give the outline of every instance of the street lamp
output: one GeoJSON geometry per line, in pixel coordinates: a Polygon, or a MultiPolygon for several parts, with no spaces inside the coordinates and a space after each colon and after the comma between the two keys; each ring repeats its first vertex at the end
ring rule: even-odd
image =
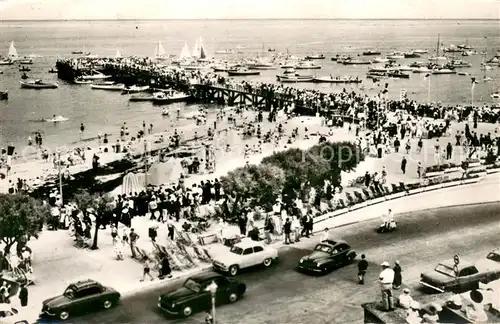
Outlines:
{"type": "Polygon", "coordinates": [[[216,292],[218,287],[216,283],[213,280],[212,283],[209,285],[208,285],[206,289],[211,293],[212,314],[212,323],[214,324],[216,323],[215,316],[215,306],[216,302],[215,300],[216,292]]]}
{"type": "Polygon", "coordinates": [[[59,186],[59,191],[61,204],[61,208],[64,205],[63,200],[62,180],[61,165],[61,150],[59,149],[57,150],[58,164],[58,168],[59,186]]]}

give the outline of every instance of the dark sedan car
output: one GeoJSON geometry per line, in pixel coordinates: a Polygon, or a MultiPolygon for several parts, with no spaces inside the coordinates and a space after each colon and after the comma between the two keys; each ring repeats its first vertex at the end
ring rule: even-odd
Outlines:
{"type": "Polygon", "coordinates": [[[120,298],[120,293],[110,287],[106,287],[95,281],[90,279],[89,279],[73,283],[68,286],[63,294],[43,301],[42,308],[40,316],[45,316],[56,317],[61,320],[67,320],[72,315],[83,314],[94,311],[98,309],[108,309],[117,304],[120,298]]]}
{"type": "Polygon", "coordinates": [[[333,240],[326,240],[316,245],[314,251],[310,254],[301,258],[298,267],[299,271],[322,274],[333,270],[339,267],[349,264],[355,259],[356,255],[354,251],[345,241],[333,240]]]}
{"type": "Polygon", "coordinates": [[[189,316],[195,312],[210,309],[211,307],[211,293],[207,288],[214,282],[217,286],[215,298],[216,305],[232,303],[242,297],[246,290],[246,285],[232,278],[227,278],[218,274],[213,273],[209,273],[188,278],[185,282],[182,287],[167,293],[160,296],[158,302],[158,307],[163,311],[172,315],[176,315],[189,316]]]}

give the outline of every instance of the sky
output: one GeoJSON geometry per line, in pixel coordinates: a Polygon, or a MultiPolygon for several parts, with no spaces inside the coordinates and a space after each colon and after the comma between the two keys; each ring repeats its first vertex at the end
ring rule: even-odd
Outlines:
{"type": "Polygon", "coordinates": [[[65,19],[70,20],[79,19],[83,20],[102,19],[285,19],[289,18],[300,19],[326,19],[330,18],[365,19],[494,19],[500,19],[500,0],[131,0],[0,0],[0,20],[54,20],[65,19]]]}

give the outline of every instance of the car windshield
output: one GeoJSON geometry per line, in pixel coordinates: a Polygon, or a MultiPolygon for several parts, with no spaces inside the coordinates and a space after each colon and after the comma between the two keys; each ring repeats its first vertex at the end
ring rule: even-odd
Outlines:
{"type": "Polygon", "coordinates": [[[70,299],[73,299],[75,294],[73,289],[71,288],[67,288],[64,293],[64,296],[70,299]]]}
{"type": "Polygon", "coordinates": [[[450,267],[442,264],[438,264],[435,269],[435,271],[440,273],[451,277],[455,277],[456,275],[454,269],[450,267]]]}
{"type": "Polygon", "coordinates": [[[230,251],[231,252],[236,254],[241,255],[243,251],[243,249],[237,246],[233,246],[230,251]]]}
{"type": "Polygon", "coordinates": [[[496,253],[492,252],[491,252],[487,255],[487,259],[497,262],[500,262],[500,255],[496,253]]]}
{"type": "Polygon", "coordinates": [[[184,284],[184,287],[190,290],[195,292],[199,292],[201,288],[200,289],[200,284],[195,281],[192,279],[187,279],[184,284]]]}
{"type": "Polygon", "coordinates": [[[317,251],[325,252],[327,253],[331,253],[332,249],[332,248],[326,245],[320,244],[318,244],[315,249],[317,251]]]}

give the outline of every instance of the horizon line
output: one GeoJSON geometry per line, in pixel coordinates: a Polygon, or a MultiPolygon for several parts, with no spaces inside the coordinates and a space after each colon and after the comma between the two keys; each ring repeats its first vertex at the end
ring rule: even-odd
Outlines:
{"type": "Polygon", "coordinates": [[[459,20],[480,21],[499,21],[500,18],[142,18],[104,19],[98,18],[92,19],[0,19],[0,22],[79,22],[102,21],[233,21],[237,20],[244,21],[291,21],[291,20],[298,21],[327,21],[331,20],[362,21],[437,21],[455,21],[459,20]]]}

